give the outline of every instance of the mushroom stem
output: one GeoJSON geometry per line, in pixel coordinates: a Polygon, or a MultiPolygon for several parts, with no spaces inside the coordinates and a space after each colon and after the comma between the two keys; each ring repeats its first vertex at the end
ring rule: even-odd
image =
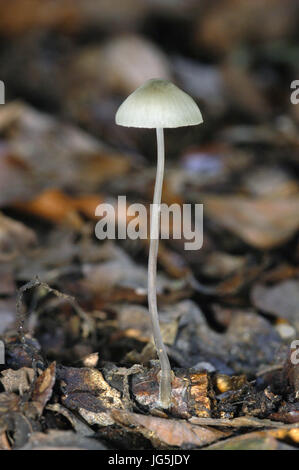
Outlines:
{"type": "Polygon", "coordinates": [[[163,128],[156,128],[157,142],[157,169],[151,218],[150,229],[150,242],[148,266],[148,303],[154,340],[161,367],[159,399],[160,403],[163,408],[169,408],[171,401],[171,387],[172,373],[166,349],[162,339],[159,323],[157,304],[157,284],[156,280],[157,270],[157,259],[159,242],[160,220],[160,208],[164,169],[164,139],[163,128]]]}

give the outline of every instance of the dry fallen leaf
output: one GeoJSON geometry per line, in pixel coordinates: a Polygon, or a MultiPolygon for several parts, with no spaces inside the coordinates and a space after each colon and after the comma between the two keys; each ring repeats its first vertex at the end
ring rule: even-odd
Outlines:
{"type": "Polygon", "coordinates": [[[127,427],[133,428],[135,432],[139,432],[152,442],[155,447],[165,448],[166,446],[186,448],[195,447],[201,447],[223,438],[229,436],[230,432],[224,432],[207,427],[193,425],[183,420],[169,419],[143,415],[123,411],[113,410],[112,415],[117,423],[127,427]]]}
{"type": "Polygon", "coordinates": [[[251,298],[254,305],[259,309],[276,316],[276,317],[286,319],[296,328],[297,332],[299,331],[299,281],[295,279],[290,279],[278,283],[272,286],[268,286],[260,284],[256,284],[252,289],[251,294],[251,298]]]}
{"type": "MultiPolygon", "coordinates": [[[[191,372],[185,369],[175,369],[172,383],[172,395],[170,411],[172,416],[187,419],[193,416],[210,417],[212,412],[213,404],[213,393],[211,389],[210,377],[206,371],[200,372],[191,372]]],[[[150,412],[155,414],[157,408],[157,404],[159,400],[159,381],[158,377],[159,369],[155,368],[146,369],[141,373],[135,374],[132,379],[132,393],[137,401],[141,406],[149,408],[150,412]]]]}
{"type": "Polygon", "coordinates": [[[253,39],[257,42],[259,40],[269,41],[281,38],[287,33],[295,27],[294,20],[294,2],[287,0],[284,3],[278,0],[239,0],[220,0],[216,4],[210,3],[204,16],[200,15],[198,19],[198,23],[195,29],[195,38],[200,46],[204,45],[209,49],[222,54],[228,53],[241,44],[248,42],[253,39]]]}
{"type": "Polygon", "coordinates": [[[121,393],[116,389],[110,386],[105,380],[102,373],[98,369],[84,368],[62,367],[58,371],[58,377],[61,382],[61,387],[64,394],[62,398],[64,405],[72,410],[77,410],[80,415],[91,425],[96,424],[104,426],[111,425],[114,421],[110,415],[110,409],[123,409],[123,404],[121,398],[121,393]]]}
{"type": "Polygon", "coordinates": [[[233,64],[228,61],[223,64],[221,69],[222,71],[223,80],[226,93],[230,95],[230,100],[235,106],[256,117],[259,116],[265,119],[269,116],[271,110],[270,105],[266,99],[262,89],[258,86],[257,82],[248,69],[243,69],[240,65],[233,64]]]}
{"type": "Polygon", "coordinates": [[[278,440],[269,432],[263,431],[257,431],[230,438],[221,442],[209,446],[206,450],[290,450],[295,448],[278,440]]]}
{"type": "MultiPolygon", "coordinates": [[[[146,299],[147,293],[147,271],[145,267],[134,262],[125,252],[118,248],[112,255],[110,260],[104,261],[100,264],[94,264],[86,263],[82,265],[82,269],[84,278],[70,286],[77,295],[81,290],[90,292],[95,298],[95,303],[99,309],[104,302],[118,302],[122,301],[133,302],[137,301],[142,302],[146,299]]],[[[173,299],[186,297],[191,290],[188,280],[172,280],[160,272],[158,275],[158,287],[157,292],[159,297],[165,301],[170,301],[173,299]]]]}
{"type": "Polygon", "coordinates": [[[284,423],[280,423],[276,421],[272,421],[269,419],[261,419],[249,416],[250,417],[243,416],[231,419],[203,418],[197,417],[193,417],[188,421],[193,424],[210,426],[223,427],[241,428],[243,427],[248,428],[252,427],[253,428],[276,428],[281,426],[285,426],[284,423]]]}
{"type": "Polygon", "coordinates": [[[81,220],[78,214],[80,212],[93,220],[95,217],[95,210],[98,205],[103,202],[102,197],[95,195],[86,195],[75,197],[71,197],[59,190],[55,189],[51,189],[45,191],[37,196],[36,198],[27,202],[19,202],[13,205],[17,209],[39,217],[41,217],[55,223],[68,223],[75,228],[81,226],[83,222],[81,220]]]}
{"type": "Polygon", "coordinates": [[[45,406],[51,397],[53,392],[53,388],[56,380],[56,364],[54,361],[37,379],[35,383],[33,392],[32,396],[32,400],[38,408],[41,415],[45,406]]]}
{"type": "Polygon", "coordinates": [[[18,392],[21,396],[25,392],[29,390],[34,377],[34,370],[26,367],[21,368],[17,370],[7,369],[1,372],[2,378],[1,376],[0,380],[6,392],[18,392]]]}
{"type": "MultiPolygon", "coordinates": [[[[112,148],[78,128],[64,122],[60,122],[50,115],[41,112],[21,102],[13,102],[1,107],[0,112],[0,130],[5,136],[5,150],[0,159],[0,206],[31,200],[43,191],[53,188],[55,181],[55,189],[71,188],[85,194],[87,187],[89,191],[99,188],[99,184],[123,175],[128,172],[131,166],[130,159],[127,155],[118,153],[112,148]]],[[[83,210],[87,201],[82,199],[81,204],[83,210]]],[[[66,204],[67,200],[62,200],[63,207],[66,204]]]]}
{"type": "Polygon", "coordinates": [[[257,199],[247,198],[240,196],[204,196],[203,200],[204,204],[204,213],[222,227],[236,234],[247,243],[259,249],[270,249],[280,245],[289,240],[299,227],[299,214],[298,209],[299,197],[293,197],[282,199],[277,199],[261,198],[257,199]]]}
{"type": "Polygon", "coordinates": [[[131,34],[112,38],[99,47],[91,47],[81,50],[75,59],[71,68],[72,77],[77,76],[80,80],[81,86],[88,77],[89,82],[89,86],[97,86],[97,89],[106,89],[116,91],[122,94],[127,95],[133,91],[147,80],[153,77],[158,77],[168,79],[170,78],[169,64],[167,58],[156,45],[141,36],[131,34]],[[105,69],[105,74],[101,73],[105,69]]]}
{"type": "Polygon", "coordinates": [[[81,434],[70,431],[53,430],[53,429],[45,433],[39,432],[31,433],[28,443],[22,446],[18,447],[18,450],[65,450],[69,451],[76,450],[105,450],[106,446],[97,440],[95,439],[83,436],[81,434]]]}
{"type": "Polygon", "coordinates": [[[6,35],[18,35],[31,32],[34,28],[41,29],[57,29],[67,33],[73,33],[84,28],[99,27],[118,30],[120,25],[126,24],[131,27],[144,16],[149,7],[146,2],[141,2],[137,0],[123,0],[115,3],[108,0],[101,0],[101,8],[99,9],[97,0],[77,0],[74,2],[71,0],[60,0],[56,2],[49,0],[12,0],[8,5],[5,1],[1,0],[1,13],[0,29],[6,35]]]}
{"type": "Polygon", "coordinates": [[[24,224],[6,216],[0,213],[0,259],[1,263],[11,261],[21,254],[28,250],[36,245],[37,239],[34,231],[24,225],[24,224]]]}
{"type": "Polygon", "coordinates": [[[195,303],[189,300],[185,300],[167,307],[180,316],[179,328],[175,343],[171,349],[171,353],[181,367],[195,367],[203,362],[211,364],[219,372],[230,374],[234,371],[238,373],[246,373],[255,374],[260,365],[272,365],[277,358],[277,354],[282,345],[282,341],[275,329],[268,321],[254,312],[237,309],[233,310],[233,314],[228,329],[223,333],[219,333],[210,327],[203,313],[195,303]]]}

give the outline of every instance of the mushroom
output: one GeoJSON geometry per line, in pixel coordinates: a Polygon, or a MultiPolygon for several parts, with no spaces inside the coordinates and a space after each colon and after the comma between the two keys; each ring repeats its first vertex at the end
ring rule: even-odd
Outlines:
{"type": "Polygon", "coordinates": [[[127,127],[146,128],[155,128],[157,139],[157,169],[150,225],[150,243],[148,265],[148,303],[154,340],[161,367],[159,394],[160,407],[167,409],[171,404],[171,391],[172,373],[166,349],[162,339],[159,323],[156,288],[157,258],[159,242],[160,220],[160,208],[164,169],[164,128],[173,128],[201,124],[203,121],[201,113],[197,105],[191,97],[172,83],[166,80],[158,79],[150,79],[128,96],[119,108],[116,114],[116,124],[127,127]]]}

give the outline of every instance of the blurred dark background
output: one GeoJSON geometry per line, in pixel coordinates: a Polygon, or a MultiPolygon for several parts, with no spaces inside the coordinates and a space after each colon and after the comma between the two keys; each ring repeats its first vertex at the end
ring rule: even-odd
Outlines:
{"type": "Polygon", "coordinates": [[[96,136],[104,139],[114,146],[139,151],[151,158],[150,133],[116,128],[114,118],[117,107],[126,96],[146,80],[153,77],[170,78],[196,99],[203,111],[205,124],[195,129],[180,129],[175,132],[175,147],[170,142],[169,157],[175,157],[184,149],[185,141],[200,144],[217,140],[221,130],[231,125],[263,123],[278,126],[292,126],[298,123],[299,108],[290,104],[290,83],[297,77],[299,60],[298,27],[299,6],[297,0],[163,0],[124,0],[120,1],[98,0],[1,0],[0,5],[0,76],[7,86],[7,101],[21,99],[40,110],[54,114],[79,125],[96,136]]]}
{"type": "MultiPolygon", "coordinates": [[[[152,131],[119,127],[114,122],[116,110],[125,97],[149,78],[157,77],[170,79],[195,98],[202,111],[204,122],[201,126],[166,130],[167,170],[163,195],[165,202],[205,202],[208,216],[205,247],[209,248],[209,231],[215,221],[255,248],[270,249],[281,244],[296,232],[297,227],[291,207],[296,207],[296,202],[284,199],[297,197],[299,176],[298,139],[299,106],[291,103],[291,82],[298,77],[299,52],[298,35],[299,6],[297,0],[163,0],[42,0],[0,0],[0,78],[6,85],[6,105],[0,108],[0,205],[5,210],[20,208],[54,223],[64,220],[65,212],[55,213],[62,203],[61,198],[74,195],[100,195],[105,198],[125,194],[133,201],[151,201],[153,187],[155,155],[155,139],[152,131]],[[233,195],[240,202],[241,197],[249,198],[244,203],[258,204],[259,217],[254,206],[250,216],[242,204],[232,221],[220,217],[224,210],[231,211],[231,199],[224,208],[207,203],[206,194],[219,195],[233,195]],[[35,205],[21,206],[49,189],[62,191],[63,195],[47,195],[35,205]],[[279,238],[275,229],[286,224],[288,229],[279,238]],[[261,206],[264,197],[274,201],[274,206],[261,206]],[[278,211],[275,203],[282,198],[284,206],[278,211]],[[271,220],[273,213],[282,215],[283,220],[271,220]],[[258,217],[267,218],[260,225],[258,217]],[[245,212],[250,220],[241,219],[245,212]],[[243,229],[247,223],[249,233],[243,229]]],[[[94,213],[94,198],[82,208],[82,201],[74,208],[89,219],[94,213]]],[[[228,249],[238,252],[244,248],[230,239],[228,249]]],[[[216,240],[227,249],[227,242],[220,231],[216,240]]]]}

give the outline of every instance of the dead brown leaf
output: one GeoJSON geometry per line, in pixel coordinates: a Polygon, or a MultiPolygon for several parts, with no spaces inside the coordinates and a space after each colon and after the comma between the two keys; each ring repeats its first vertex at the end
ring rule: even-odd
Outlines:
{"type": "Polygon", "coordinates": [[[27,227],[22,223],[12,219],[0,213],[0,259],[1,263],[11,261],[25,251],[35,246],[37,242],[37,239],[34,231],[27,227]]]}
{"type": "Polygon", "coordinates": [[[118,30],[119,26],[125,21],[128,26],[132,26],[137,21],[144,15],[148,8],[146,3],[135,0],[128,0],[114,3],[108,0],[101,0],[101,7],[99,10],[97,0],[78,0],[74,2],[71,0],[61,0],[53,2],[52,0],[22,0],[14,0],[8,5],[5,1],[1,0],[1,14],[0,28],[2,32],[7,35],[18,35],[30,32],[33,29],[57,29],[66,33],[73,33],[85,27],[97,26],[99,27],[118,30]]]}
{"type": "Polygon", "coordinates": [[[58,371],[58,376],[61,382],[61,387],[64,394],[62,398],[64,405],[72,410],[77,410],[82,417],[91,425],[95,424],[107,426],[113,424],[113,420],[110,415],[110,409],[123,409],[123,404],[121,398],[121,393],[116,389],[110,386],[105,380],[102,373],[98,369],[84,368],[62,367],[58,371]]]}
{"type": "Polygon", "coordinates": [[[282,341],[275,329],[268,321],[251,311],[246,311],[239,309],[234,310],[228,329],[223,333],[218,333],[209,326],[203,313],[193,301],[185,300],[169,307],[180,316],[179,328],[175,343],[171,349],[171,353],[181,367],[194,367],[203,362],[213,365],[218,372],[226,373],[230,372],[255,374],[260,365],[272,365],[277,358],[277,354],[282,345],[282,341]]]}
{"type": "Polygon", "coordinates": [[[1,372],[2,376],[0,380],[6,392],[18,392],[21,396],[25,392],[29,390],[34,377],[34,370],[26,367],[21,368],[17,370],[7,369],[1,372]]]}
{"type": "MultiPolygon", "coordinates": [[[[214,403],[210,377],[206,371],[196,373],[183,369],[176,369],[172,381],[172,394],[170,411],[172,416],[179,418],[188,418],[195,416],[210,417],[214,403]]],[[[148,407],[152,414],[156,414],[157,404],[159,400],[159,379],[158,377],[159,369],[155,368],[146,369],[141,373],[135,374],[132,379],[132,392],[137,402],[144,407],[148,407]]]]}
{"type": "Polygon", "coordinates": [[[221,442],[209,446],[206,450],[272,450],[289,450],[294,448],[282,442],[280,442],[272,436],[270,432],[260,431],[256,432],[253,432],[238,436],[230,438],[221,442]]]}
{"type": "MultiPolygon", "coordinates": [[[[97,96],[99,95],[99,90],[105,90],[117,92],[126,95],[130,93],[146,81],[154,76],[168,79],[170,77],[169,66],[166,56],[152,43],[141,36],[129,34],[118,37],[114,37],[102,45],[90,47],[80,50],[78,54],[74,59],[70,67],[70,75],[71,83],[74,83],[74,76],[80,87],[84,83],[89,83],[89,87],[96,88],[97,92],[91,90],[90,92],[97,96]],[[101,73],[105,69],[105,74],[101,73]]],[[[71,88],[71,97],[74,92],[71,88]]]]}
{"type": "Polygon", "coordinates": [[[206,418],[194,417],[190,418],[189,422],[193,424],[221,427],[243,428],[241,427],[252,428],[276,428],[281,426],[285,426],[284,423],[280,423],[276,421],[272,421],[269,419],[261,419],[253,417],[242,416],[237,418],[229,419],[206,418]]]}
{"type": "Polygon", "coordinates": [[[269,117],[271,109],[270,105],[266,99],[262,89],[259,88],[255,79],[250,72],[251,71],[244,68],[239,65],[232,64],[228,61],[222,65],[222,72],[225,89],[230,96],[230,101],[236,106],[255,116],[260,116],[264,118],[269,117]]]}
{"type": "Polygon", "coordinates": [[[95,208],[104,201],[100,196],[92,195],[86,195],[75,197],[71,197],[59,190],[55,189],[51,189],[43,192],[34,199],[27,202],[19,202],[13,205],[17,209],[21,210],[38,217],[41,217],[55,223],[68,223],[75,228],[79,228],[83,223],[79,215],[80,212],[93,220],[95,217],[95,208]]]}
{"type": "MultiPolygon", "coordinates": [[[[147,292],[147,271],[145,267],[136,263],[123,251],[119,247],[112,255],[110,260],[105,261],[98,265],[86,263],[82,266],[84,278],[69,288],[75,288],[77,295],[80,290],[90,292],[95,298],[95,304],[98,308],[102,308],[103,304],[109,302],[118,302],[122,301],[133,302],[137,301],[142,302],[146,300],[147,292]]],[[[177,298],[186,297],[192,289],[188,281],[184,279],[172,280],[160,272],[158,275],[158,286],[157,295],[164,301],[170,301],[177,298]]]]}
{"type": "Polygon", "coordinates": [[[45,406],[51,397],[53,392],[53,388],[56,380],[56,364],[54,361],[36,380],[32,396],[32,399],[38,407],[40,414],[42,414],[45,406]]]}
{"type": "Polygon", "coordinates": [[[249,2],[246,0],[222,0],[216,4],[211,3],[203,18],[199,16],[198,26],[195,30],[196,38],[201,46],[203,44],[208,48],[221,54],[226,53],[234,49],[239,44],[245,43],[253,39],[256,41],[260,40],[269,41],[281,38],[295,26],[294,21],[294,3],[290,0],[283,3],[279,0],[252,0],[249,2]],[[259,25],[263,25],[262,29],[259,25]]]}
{"type": "Polygon", "coordinates": [[[259,249],[270,249],[280,245],[288,240],[299,229],[299,214],[298,210],[299,198],[293,197],[282,199],[275,199],[261,198],[257,199],[247,198],[240,196],[204,196],[204,210],[207,216],[212,219],[222,227],[234,233],[247,243],[259,249]]]}
{"type": "Polygon", "coordinates": [[[73,431],[67,431],[55,430],[51,429],[46,433],[39,432],[31,433],[28,443],[22,446],[18,447],[18,450],[30,450],[28,451],[37,450],[65,450],[69,451],[76,450],[103,450],[107,448],[102,443],[95,439],[83,436],[78,433],[74,433],[73,431]]]}
{"type": "Polygon", "coordinates": [[[298,333],[299,329],[299,320],[298,316],[299,310],[299,282],[295,279],[288,279],[280,282],[272,286],[268,286],[260,284],[256,284],[252,289],[251,294],[251,298],[254,305],[258,308],[279,318],[287,319],[296,329],[298,333]]]}
{"type": "Polygon", "coordinates": [[[123,411],[113,410],[112,414],[116,422],[127,427],[133,427],[135,431],[142,433],[145,437],[151,441],[154,446],[162,448],[166,446],[177,447],[201,447],[220,439],[229,436],[230,432],[224,432],[207,427],[193,425],[183,420],[167,419],[157,417],[141,415],[123,411]]]}
{"type": "MultiPolygon", "coordinates": [[[[0,180],[1,197],[0,204],[5,205],[31,200],[35,196],[48,189],[53,189],[53,181],[55,181],[55,189],[71,188],[85,195],[87,187],[90,192],[98,189],[100,183],[124,174],[132,167],[128,156],[118,153],[100,141],[92,137],[78,128],[62,122],[47,114],[42,113],[27,105],[20,102],[13,102],[1,107],[0,114],[0,128],[4,135],[6,144],[4,156],[0,161],[3,166],[4,172],[0,180]]],[[[82,211],[86,206],[86,200],[82,199],[80,203],[82,211]]],[[[67,205],[68,201],[65,197],[62,201],[62,206],[67,205]]]]}

